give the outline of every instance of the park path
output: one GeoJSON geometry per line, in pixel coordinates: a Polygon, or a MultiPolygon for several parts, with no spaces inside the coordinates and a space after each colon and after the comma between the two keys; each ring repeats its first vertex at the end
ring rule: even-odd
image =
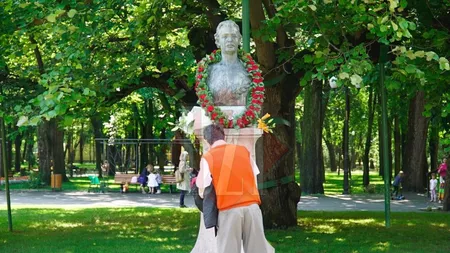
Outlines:
{"type": "MultiPolygon", "coordinates": [[[[79,191],[63,191],[59,192],[45,191],[11,191],[11,204],[13,208],[85,208],[108,207],[178,207],[179,194],[173,194],[165,193],[158,195],[152,195],[137,193],[129,193],[125,194],[115,193],[90,193],[79,191]]],[[[302,196],[298,206],[298,210],[325,211],[384,211],[384,199],[383,195],[339,195],[317,196],[314,195],[310,196],[302,196]]],[[[429,202],[426,196],[422,194],[409,193],[405,194],[406,200],[397,201],[391,200],[391,211],[396,212],[408,212],[419,211],[429,206],[436,208],[442,205],[429,202]]],[[[0,191],[0,209],[6,208],[6,199],[4,191],[0,191]]],[[[185,204],[189,207],[195,207],[192,196],[188,195],[185,200],[185,204]]]]}

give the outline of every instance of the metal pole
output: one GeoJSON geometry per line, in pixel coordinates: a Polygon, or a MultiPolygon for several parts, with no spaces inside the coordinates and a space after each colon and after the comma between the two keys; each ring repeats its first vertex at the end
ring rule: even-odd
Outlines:
{"type": "Polygon", "coordinates": [[[242,23],[243,43],[243,48],[246,53],[249,53],[250,51],[250,23],[249,4],[249,0],[242,0],[242,23]]]}
{"type": "Polygon", "coordinates": [[[349,88],[345,86],[344,85],[345,99],[345,110],[344,131],[344,152],[343,150],[344,156],[344,175],[343,190],[343,194],[349,194],[349,172],[350,168],[349,147],[349,129],[350,107],[350,103],[349,88]]]}
{"type": "Polygon", "coordinates": [[[9,182],[9,178],[8,174],[9,174],[7,166],[6,157],[6,146],[5,129],[4,120],[2,116],[0,119],[0,128],[1,148],[1,155],[2,165],[4,169],[5,179],[5,186],[6,196],[7,206],[8,224],[8,228],[9,232],[13,232],[12,221],[11,208],[10,197],[9,182]]]}
{"type": "Polygon", "coordinates": [[[390,173],[389,167],[388,138],[387,115],[387,92],[384,83],[385,76],[384,75],[384,69],[387,56],[387,51],[388,49],[386,45],[381,45],[380,52],[380,60],[379,65],[380,71],[379,78],[381,101],[382,125],[382,137],[383,157],[384,173],[385,195],[385,225],[388,229],[391,226],[390,221],[390,177],[389,173],[390,173]]]}

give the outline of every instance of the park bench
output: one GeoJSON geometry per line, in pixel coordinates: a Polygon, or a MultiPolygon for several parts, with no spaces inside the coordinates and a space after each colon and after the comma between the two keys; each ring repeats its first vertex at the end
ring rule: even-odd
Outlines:
{"type": "Polygon", "coordinates": [[[174,190],[172,189],[173,185],[176,185],[177,184],[175,176],[170,174],[166,174],[168,175],[161,175],[163,184],[165,184],[169,185],[169,189],[170,193],[173,193],[174,190]]]}
{"type": "Polygon", "coordinates": [[[133,184],[136,185],[136,190],[137,188],[137,186],[140,185],[139,181],[138,183],[139,174],[115,174],[114,179],[114,183],[117,183],[121,185],[120,188],[121,192],[123,192],[123,187],[127,182],[129,186],[133,184]]]}

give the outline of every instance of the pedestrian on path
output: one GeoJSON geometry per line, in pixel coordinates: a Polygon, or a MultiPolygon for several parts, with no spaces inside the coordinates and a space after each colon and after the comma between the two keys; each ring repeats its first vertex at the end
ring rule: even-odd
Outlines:
{"type": "Polygon", "coordinates": [[[180,155],[180,160],[178,170],[179,171],[175,173],[180,173],[179,177],[181,177],[181,181],[177,183],[177,187],[180,191],[180,197],[179,204],[181,208],[183,208],[187,207],[184,202],[185,198],[185,195],[190,192],[190,177],[189,173],[192,172],[192,168],[189,167],[188,157],[189,155],[187,151],[183,151],[180,155]]]}

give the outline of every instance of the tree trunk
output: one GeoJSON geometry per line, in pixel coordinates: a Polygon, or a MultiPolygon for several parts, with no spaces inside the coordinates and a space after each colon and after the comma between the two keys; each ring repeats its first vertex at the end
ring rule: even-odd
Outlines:
{"type": "Polygon", "coordinates": [[[439,123],[441,119],[440,115],[440,111],[439,113],[434,114],[433,118],[431,121],[429,140],[430,163],[431,171],[433,171],[437,169],[439,164],[438,158],[439,144],[439,135],[440,125],[439,123]]]}
{"type": "Polygon", "coordinates": [[[297,159],[297,164],[296,168],[300,169],[302,148],[301,143],[302,142],[296,141],[296,149],[295,147],[296,151],[297,159]]]}
{"type": "MultiPolygon", "coordinates": [[[[448,171],[447,174],[445,181],[446,182],[445,187],[444,197],[443,204],[443,210],[448,212],[449,210],[450,212],[450,181],[449,183],[450,178],[450,174],[448,171]]],[[[450,165],[450,159],[447,159],[447,167],[449,167],[450,165]]]]}
{"type": "MultiPolygon", "coordinates": [[[[12,150],[13,145],[13,141],[6,137],[7,143],[7,161],[8,171],[12,172],[13,170],[12,171],[13,166],[12,162],[13,158],[13,148],[12,150]]],[[[7,132],[11,132],[13,130],[10,128],[8,128],[7,132]]]]}
{"type": "Polygon", "coordinates": [[[363,186],[368,186],[370,183],[369,170],[370,166],[369,162],[370,158],[370,153],[372,138],[372,132],[374,117],[376,101],[374,98],[373,90],[371,88],[369,92],[368,111],[368,128],[366,138],[364,153],[363,162],[363,186]]]}
{"type": "MultiPolygon", "coordinates": [[[[330,165],[330,169],[332,172],[336,172],[337,170],[336,157],[334,145],[328,139],[324,139],[326,145],[329,153],[330,165]]],[[[328,133],[327,134],[328,136],[328,133]]]]}
{"type": "MultiPolygon", "coordinates": [[[[94,116],[90,118],[94,133],[94,137],[97,139],[98,138],[104,138],[103,129],[103,123],[101,119],[97,116],[94,116]]],[[[99,176],[102,176],[102,169],[101,171],[102,160],[103,146],[101,142],[97,140],[95,140],[95,151],[96,165],[96,169],[98,173],[99,176]]]]}
{"type": "Polygon", "coordinates": [[[393,169],[392,171],[393,165],[392,160],[393,162],[392,147],[392,122],[389,121],[389,118],[388,120],[388,155],[389,163],[388,161],[389,169],[389,182],[392,182],[393,180],[392,176],[393,174],[393,169]]]}
{"type": "MultiPolygon", "coordinates": [[[[264,110],[275,117],[280,116],[289,120],[291,127],[283,125],[277,125],[273,130],[273,134],[264,134],[263,138],[257,142],[257,160],[261,173],[258,177],[259,185],[268,182],[276,182],[276,187],[260,187],[260,194],[262,199],[262,203],[261,207],[264,218],[264,226],[267,228],[284,228],[297,225],[297,204],[300,199],[301,191],[298,185],[295,181],[294,158],[294,150],[295,140],[291,137],[295,135],[295,128],[294,99],[287,101],[281,99],[282,90],[280,86],[272,88],[268,87],[267,97],[264,106],[264,110]]],[[[298,80],[294,80],[290,82],[293,86],[298,84],[298,80]]],[[[307,177],[303,174],[301,178],[307,177]]]]}
{"type": "Polygon", "coordinates": [[[25,158],[28,162],[28,169],[31,170],[31,169],[35,164],[36,160],[33,153],[34,142],[33,135],[32,133],[29,134],[29,138],[26,142],[27,150],[26,148],[25,158]]]}
{"type": "MultiPolygon", "coordinates": [[[[179,164],[179,157],[180,157],[183,144],[182,145],[182,140],[184,137],[183,132],[182,134],[181,130],[177,130],[175,133],[174,138],[172,142],[171,149],[171,162],[174,166],[174,171],[178,168],[179,164]]],[[[198,167],[197,167],[198,169],[200,168],[198,167]]]]}
{"type": "Polygon", "coordinates": [[[84,142],[85,144],[84,137],[84,123],[81,123],[81,126],[79,140],[79,160],[80,164],[83,164],[84,162],[84,155],[83,157],[84,149],[84,142]]]}
{"type": "Polygon", "coordinates": [[[14,156],[15,172],[20,172],[21,170],[21,165],[22,161],[21,158],[21,154],[22,136],[23,136],[22,134],[18,134],[14,140],[14,150],[15,148],[14,156]]]}
{"type": "Polygon", "coordinates": [[[46,184],[50,184],[50,180],[51,170],[50,171],[51,163],[51,158],[52,156],[51,151],[52,139],[51,132],[52,134],[51,127],[51,122],[47,121],[43,121],[38,127],[38,148],[39,166],[39,170],[42,182],[46,184]]]}
{"type": "Polygon", "coordinates": [[[425,102],[425,95],[423,91],[418,91],[410,102],[408,117],[408,128],[405,149],[405,153],[406,155],[403,160],[403,166],[405,174],[405,179],[404,186],[406,190],[418,192],[423,192],[425,185],[423,184],[424,180],[424,173],[423,169],[426,162],[425,156],[426,148],[426,139],[429,119],[423,116],[422,114],[424,110],[425,102]]]}
{"type": "Polygon", "coordinates": [[[397,175],[401,169],[401,139],[399,121],[399,116],[397,113],[394,117],[394,148],[395,146],[394,155],[394,165],[395,163],[394,175],[397,175]]]}
{"type": "Polygon", "coordinates": [[[68,180],[65,170],[64,148],[64,134],[63,130],[58,127],[58,120],[56,119],[51,119],[53,125],[54,123],[53,130],[53,141],[52,145],[53,151],[52,153],[53,157],[53,173],[56,174],[61,174],[63,179],[63,181],[67,182],[68,180]]]}
{"type": "Polygon", "coordinates": [[[378,122],[378,131],[379,147],[378,151],[379,155],[379,163],[378,161],[379,169],[379,176],[381,176],[384,180],[384,163],[381,161],[384,161],[383,148],[384,148],[382,138],[383,138],[382,131],[381,117],[381,113],[379,113],[378,122]]]}
{"type": "MultiPolygon", "coordinates": [[[[160,151],[158,155],[158,164],[161,171],[164,171],[164,168],[166,160],[166,152],[167,148],[166,143],[161,143],[160,146],[160,151]]],[[[167,139],[166,138],[166,129],[164,128],[162,128],[161,131],[160,139],[163,140],[167,139]]]]}
{"type": "MultiPolygon", "coordinates": [[[[278,48],[291,56],[295,55],[292,46],[296,43],[288,38],[286,33],[280,25],[277,29],[276,45],[258,36],[253,36],[253,40],[256,46],[256,57],[267,80],[273,80],[284,75],[281,81],[271,87],[266,87],[266,97],[263,107],[263,113],[269,113],[274,117],[281,117],[289,122],[289,126],[283,125],[277,125],[273,130],[273,134],[266,134],[257,143],[256,156],[261,173],[258,177],[261,187],[260,192],[262,200],[261,208],[264,218],[264,224],[266,228],[279,228],[297,225],[297,205],[300,199],[301,191],[295,180],[294,155],[295,137],[295,99],[301,90],[299,86],[300,74],[286,74],[285,69],[275,67],[283,60],[278,60],[276,53],[278,48]],[[266,186],[269,182],[276,183],[273,187],[266,186]]],[[[250,8],[250,20],[252,32],[260,30],[266,19],[266,14],[270,18],[274,17],[276,10],[271,1],[264,1],[264,10],[262,1],[252,1],[252,8],[250,8]]],[[[318,141],[321,142],[321,136],[318,141]]]]}
{"type": "MultiPolygon", "coordinates": [[[[1,159],[0,160],[0,177],[4,177],[5,176],[4,173],[3,163],[1,159]]],[[[0,145],[0,157],[4,157],[3,156],[2,152],[3,153],[1,142],[0,145]]],[[[0,141],[2,141],[1,139],[0,137],[0,141]]],[[[5,134],[6,136],[6,133],[5,134]]]]}
{"type": "Polygon", "coordinates": [[[302,133],[302,146],[305,147],[302,151],[302,159],[300,169],[302,192],[309,194],[324,194],[322,175],[322,166],[323,160],[321,160],[322,134],[321,118],[322,106],[322,83],[318,81],[311,85],[307,85],[304,89],[304,110],[302,128],[301,135],[302,133]]]}

